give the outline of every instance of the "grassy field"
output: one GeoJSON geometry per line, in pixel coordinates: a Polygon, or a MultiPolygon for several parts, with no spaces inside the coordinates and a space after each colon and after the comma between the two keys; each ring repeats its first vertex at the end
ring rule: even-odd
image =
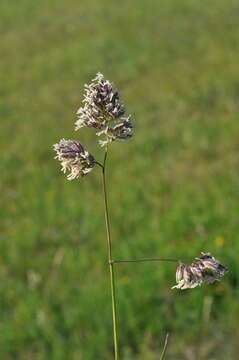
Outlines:
{"type": "Polygon", "coordinates": [[[112,359],[112,338],[109,284],[100,174],[95,171],[81,181],[67,182],[53,157],[52,144],[63,138],[79,138],[100,160],[103,152],[96,146],[93,132],[85,129],[75,134],[73,128],[76,111],[82,99],[82,88],[99,70],[116,84],[135,121],[135,137],[128,143],[114,143],[110,149],[109,172],[110,207],[113,230],[114,254],[116,258],[163,257],[193,258],[203,251],[210,251],[231,269],[222,282],[190,291],[180,292],[170,289],[175,282],[175,264],[158,263],[117,265],[117,290],[120,325],[121,359],[158,360],[166,332],[170,331],[171,337],[167,360],[233,360],[238,358],[239,274],[238,256],[239,248],[239,114],[239,52],[238,1],[210,0],[206,3],[194,0],[129,1],[25,0],[0,0],[1,59],[0,63],[1,173],[0,294],[0,358],[6,360],[112,359]]]}

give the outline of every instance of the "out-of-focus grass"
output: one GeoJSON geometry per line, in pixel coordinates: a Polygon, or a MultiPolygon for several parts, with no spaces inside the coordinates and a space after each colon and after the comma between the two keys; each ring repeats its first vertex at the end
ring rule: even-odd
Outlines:
{"type": "Polygon", "coordinates": [[[230,268],[230,272],[222,282],[208,287],[180,293],[169,289],[174,283],[175,265],[168,264],[119,265],[117,271],[117,289],[120,324],[121,351],[124,359],[157,359],[166,331],[171,333],[168,359],[236,359],[238,351],[238,266],[239,124],[238,108],[239,100],[238,60],[239,51],[238,1],[210,1],[204,4],[195,0],[129,1],[63,1],[1,0],[0,5],[1,58],[0,64],[1,170],[0,301],[1,305],[0,338],[0,351],[2,359],[112,359],[111,315],[100,178],[97,170],[81,181],[67,182],[60,173],[58,164],[54,161],[51,145],[63,137],[80,138],[99,159],[102,155],[95,145],[95,138],[91,130],[73,131],[75,112],[81,101],[83,84],[99,70],[115,82],[135,119],[135,136],[128,144],[116,143],[110,148],[109,183],[115,257],[170,256],[191,259],[202,250],[211,252],[230,268]]]}

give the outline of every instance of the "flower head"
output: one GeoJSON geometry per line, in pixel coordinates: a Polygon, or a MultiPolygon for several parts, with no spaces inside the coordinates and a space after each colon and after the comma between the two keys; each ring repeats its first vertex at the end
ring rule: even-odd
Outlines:
{"type": "Polygon", "coordinates": [[[195,259],[195,260],[191,265],[187,265],[182,263],[180,263],[176,271],[176,280],[177,284],[171,288],[176,288],[184,290],[190,288],[194,288],[201,285],[203,283],[212,283],[218,280],[223,276],[227,270],[221,263],[208,253],[201,253],[200,257],[195,259]]]}
{"type": "Polygon", "coordinates": [[[114,141],[118,139],[124,140],[132,137],[133,135],[133,126],[129,116],[128,118],[122,118],[120,122],[119,122],[115,125],[111,127],[107,127],[103,130],[97,133],[98,136],[103,135],[105,135],[106,139],[104,140],[100,140],[99,142],[101,146],[103,146],[110,142],[114,141]]]}
{"type": "Polygon", "coordinates": [[[79,141],[61,139],[59,143],[55,144],[53,147],[56,152],[55,158],[59,160],[62,166],[62,170],[65,174],[68,170],[69,172],[67,179],[70,180],[84,176],[90,172],[93,168],[96,162],[93,156],[86,151],[79,141]]]}
{"type": "Polygon", "coordinates": [[[93,100],[93,103],[106,113],[109,117],[113,118],[117,118],[123,115],[125,111],[124,110],[124,105],[120,101],[119,94],[117,90],[113,88],[113,85],[109,81],[104,79],[104,76],[99,72],[96,77],[93,81],[92,84],[87,87],[87,91],[89,96],[89,101],[93,100]]]}
{"type": "Polygon", "coordinates": [[[107,80],[105,80],[103,75],[99,72],[89,85],[85,84],[85,94],[83,102],[84,106],[79,108],[77,112],[78,118],[76,122],[76,130],[84,126],[98,128],[96,129],[101,129],[111,120],[118,118],[124,114],[124,106],[120,101],[118,91],[114,89],[112,84],[107,80]]]}
{"type": "Polygon", "coordinates": [[[89,85],[85,85],[85,94],[83,102],[83,106],[78,109],[77,114],[78,118],[75,124],[76,125],[75,129],[77,130],[83,127],[88,127],[98,129],[97,136],[103,135],[107,138],[103,141],[100,141],[101,145],[104,145],[117,139],[127,139],[132,136],[132,124],[130,118],[131,117],[125,118],[123,116],[125,112],[124,106],[120,99],[118,91],[113,86],[110,81],[105,79],[101,73],[98,73],[89,85]]]}

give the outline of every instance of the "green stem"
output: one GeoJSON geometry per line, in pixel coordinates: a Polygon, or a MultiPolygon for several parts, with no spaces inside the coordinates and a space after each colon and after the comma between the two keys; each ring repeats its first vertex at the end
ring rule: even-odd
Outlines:
{"type": "Polygon", "coordinates": [[[163,350],[160,357],[160,360],[163,360],[165,357],[167,349],[168,343],[169,334],[167,332],[165,339],[163,350]]]}
{"type": "Polygon", "coordinates": [[[118,350],[118,346],[117,323],[116,300],[115,285],[114,266],[114,262],[112,258],[112,245],[110,227],[108,204],[106,185],[105,170],[106,170],[107,150],[106,148],[105,154],[102,170],[103,192],[104,196],[105,218],[107,236],[108,258],[109,267],[110,275],[111,297],[112,305],[112,313],[113,327],[114,349],[115,360],[119,360],[118,350]]]}
{"type": "Polygon", "coordinates": [[[181,262],[177,259],[169,258],[143,258],[139,259],[127,259],[117,260],[113,260],[113,263],[117,264],[118,263],[132,263],[149,262],[181,262]]]}

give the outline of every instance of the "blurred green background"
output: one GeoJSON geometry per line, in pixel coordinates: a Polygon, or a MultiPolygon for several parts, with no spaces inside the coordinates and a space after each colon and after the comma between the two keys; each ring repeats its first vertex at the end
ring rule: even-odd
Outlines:
{"type": "Polygon", "coordinates": [[[94,132],[90,128],[74,133],[75,113],[81,103],[83,85],[100,71],[119,88],[128,110],[135,120],[135,136],[129,143],[114,143],[110,148],[108,173],[114,254],[118,258],[135,258],[156,256],[192,259],[203,251],[209,251],[231,270],[220,283],[183,292],[170,289],[175,283],[175,263],[157,263],[117,265],[117,291],[120,326],[121,358],[125,360],[140,359],[158,359],[166,332],[171,332],[167,360],[237,359],[239,348],[238,319],[239,315],[238,264],[239,240],[238,230],[239,192],[239,64],[239,3],[235,0],[199,1],[193,0],[129,1],[41,0],[0,0],[1,57],[0,62],[1,163],[0,308],[0,359],[84,359],[112,359],[112,337],[109,283],[100,173],[97,169],[80,181],[68,182],[60,172],[59,164],[54,160],[52,145],[62,137],[80,139],[100,161],[103,155],[95,140],[94,132]]]}

